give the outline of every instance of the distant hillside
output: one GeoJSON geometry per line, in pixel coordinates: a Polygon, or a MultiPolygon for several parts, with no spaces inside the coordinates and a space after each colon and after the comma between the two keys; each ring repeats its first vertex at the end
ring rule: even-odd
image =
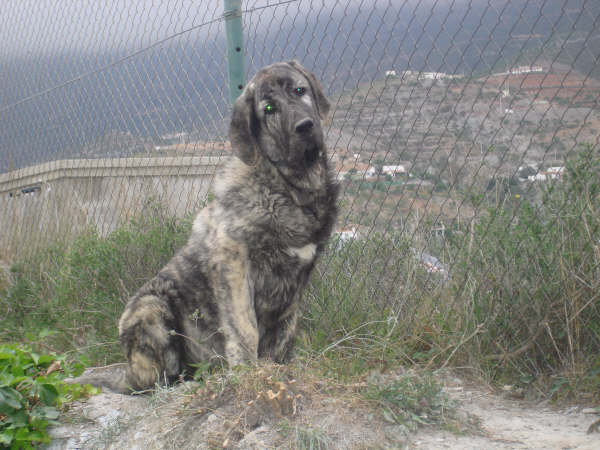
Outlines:
{"type": "Polygon", "coordinates": [[[457,216],[469,217],[472,213],[469,197],[495,188],[498,182],[506,183],[514,193],[534,198],[539,192],[526,177],[552,166],[562,166],[567,157],[580,150],[580,143],[596,143],[600,129],[600,83],[571,72],[546,72],[541,73],[482,77],[474,79],[423,79],[415,73],[402,73],[362,85],[352,91],[335,96],[335,111],[327,137],[337,165],[347,170],[354,166],[359,170],[344,183],[343,196],[353,211],[346,221],[365,225],[402,221],[402,212],[429,211],[443,220],[455,220],[457,216]],[[368,178],[364,167],[378,167],[403,163],[412,177],[392,180],[388,177],[368,178]]]}
{"type": "Polygon", "coordinates": [[[481,153],[489,153],[483,168],[507,175],[522,163],[539,164],[552,159],[561,160],[576,144],[595,140],[600,129],[600,111],[597,103],[600,96],[600,82],[585,79],[573,73],[550,73],[546,72],[537,74],[481,77],[474,79],[430,80],[400,73],[395,76],[360,85],[357,89],[343,93],[335,99],[335,110],[329,135],[330,146],[361,154],[373,162],[378,159],[392,164],[403,161],[410,161],[423,169],[436,164],[442,159],[477,169],[484,163],[481,153]]]}

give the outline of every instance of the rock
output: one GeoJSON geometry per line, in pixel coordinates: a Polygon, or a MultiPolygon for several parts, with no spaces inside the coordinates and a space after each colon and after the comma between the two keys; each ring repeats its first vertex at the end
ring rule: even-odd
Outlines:
{"type": "Polygon", "coordinates": [[[142,414],[148,407],[148,398],[144,396],[129,396],[111,393],[102,393],[88,399],[86,402],[78,403],[70,410],[61,417],[62,425],[48,428],[48,433],[53,441],[45,448],[55,450],[67,450],[87,447],[89,443],[95,441],[104,434],[118,432],[122,425],[132,418],[142,414]]]}
{"type": "Polygon", "coordinates": [[[247,434],[236,444],[235,448],[242,449],[266,449],[268,448],[265,443],[265,440],[270,440],[269,437],[275,432],[268,425],[264,425],[259,427],[247,434]]]}

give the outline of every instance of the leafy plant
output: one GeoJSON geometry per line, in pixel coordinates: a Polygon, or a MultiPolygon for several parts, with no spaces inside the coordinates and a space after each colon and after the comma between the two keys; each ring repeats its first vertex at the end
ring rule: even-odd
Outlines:
{"type": "Polygon", "coordinates": [[[327,450],[330,446],[330,439],[322,429],[298,426],[291,426],[288,420],[284,419],[278,424],[279,432],[285,437],[295,434],[295,448],[298,450],[327,450]]]}
{"type": "Polygon", "coordinates": [[[30,346],[15,344],[0,344],[0,448],[29,449],[37,444],[49,443],[50,439],[46,431],[48,425],[55,424],[61,410],[69,403],[82,397],[98,393],[98,389],[88,385],[68,384],[63,381],[66,375],[78,376],[83,370],[83,364],[70,364],[65,357],[53,354],[38,354],[30,346]]]}

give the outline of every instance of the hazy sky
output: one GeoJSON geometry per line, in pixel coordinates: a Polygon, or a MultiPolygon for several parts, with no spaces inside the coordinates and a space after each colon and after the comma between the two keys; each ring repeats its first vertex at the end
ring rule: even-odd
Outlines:
{"type": "Polygon", "coordinates": [[[218,0],[80,0],[2,0],[0,8],[0,54],[9,55],[21,55],[42,52],[69,51],[93,51],[99,49],[120,49],[127,48],[136,49],[165,37],[211,20],[222,14],[222,2],[218,0]]]}
{"type": "MultiPolygon", "coordinates": [[[[1,0],[0,5],[0,56],[18,56],[60,52],[81,52],[103,50],[137,50],[167,37],[220,18],[223,12],[224,0],[1,0]]],[[[400,0],[244,0],[241,7],[245,10],[259,9],[253,14],[245,16],[245,21],[251,21],[259,28],[269,27],[273,18],[280,19],[283,15],[318,14],[325,18],[333,12],[342,15],[353,9],[359,8],[367,13],[374,8],[384,9],[390,3],[399,6],[408,2],[400,0]],[[278,5],[264,10],[265,5],[278,5]]],[[[467,0],[409,0],[408,4],[417,5],[424,13],[432,8],[445,9],[463,4],[467,0]]],[[[219,24],[201,26],[197,33],[214,33],[219,24]]],[[[492,4],[503,0],[492,0],[492,4]]]]}

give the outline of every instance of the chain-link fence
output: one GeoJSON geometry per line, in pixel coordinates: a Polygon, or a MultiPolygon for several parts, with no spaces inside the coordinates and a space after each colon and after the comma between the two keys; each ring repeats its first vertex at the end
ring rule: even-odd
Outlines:
{"type": "MultiPolygon", "coordinates": [[[[600,191],[598,139],[600,132],[600,4],[590,0],[506,0],[488,1],[394,0],[380,1],[248,0],[243,2],[244,51],[248,78],[264,65],[279,60],[298,59],[319,77],[333,106],[326,128],[327,146],[341,189],[341,212],[330,251],[323,259],[307,296],[314,308],[306,316],[306,327],[323,330],[325,342],[352,349],[355,339],[402,335],[412,359],[421,357],[444,364],[465,348],[493,362],[529,370],[596,365],[600,338],[600,191]]],[[[225,27],[222,1],[19,1],[4,2],[0,9],[0,259],[10,262],[29,257],[52,241],[66,242],[90,228],[106,236],[153,204],[180,218],[199,209],[208,199],[216,169],[231,152],[226,138],[229,114],[225,27]]]]}

